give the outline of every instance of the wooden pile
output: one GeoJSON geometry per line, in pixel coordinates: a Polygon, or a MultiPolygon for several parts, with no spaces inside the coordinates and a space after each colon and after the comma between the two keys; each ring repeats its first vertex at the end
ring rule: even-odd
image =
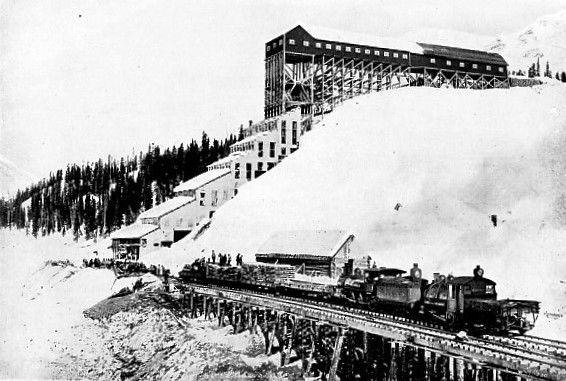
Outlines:
{"type": "Polygon", "coordinates": [[[253,284],[264,284],[271,285],[282,280],[286,280],[294,278],[295,266],[287,265],[277,265],[261,263],[255,263],[251,264],[244,264],[240,267],[236,266],[227,266],[209,265],[208,274],[210,278],[230,282],[237,282],[253,284]]]}

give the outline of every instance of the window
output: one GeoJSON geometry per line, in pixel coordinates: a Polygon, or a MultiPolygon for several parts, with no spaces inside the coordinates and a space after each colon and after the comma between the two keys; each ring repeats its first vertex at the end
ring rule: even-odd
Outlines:
{"type": "Polygon", "coordinates": [[[452,63],[451,60],[447,60],[446,63],[447,66],[451,66],[452,63]]]}
{"type": "Polygon", "coordinates": [[[275,163],[270,162],[268,163],[267,164],[267,170],[268,170],[272,169],[275,165],[275,163]]]}
{"type": "Polygon", "coordinates": [[[369,49],[365,49],[364,52],[365,54],[369,55],[370,54],[370,50],[369,49]]]}
{"type": "Polygon", "coordinates": [[[223,192],[223,200],[228,200],[228,192],[229,191],[225,190],[223,192]]]}
{"type": "Polygon", "coordinates": [[[282,127],[281,134],[281,144],[286,144],[286,128],[282,127]]]}
{"type": "Polygon", "coordinates": [[[402,58],[404,59],[408,59],[408,54],[402,54],[402,58]]]}
{"type": "Polygon", "coordinates": [[[286,156],[286,148],[284,147],[282,148],[281,149],[281,154],[282,156],[286,156]]]}
{"type": "Polygon", "coordinates": [[[295,45],[295,40],[293,39],[289,39],[289,44],[291,45],[295,45]]]}
{"type": "Polygon", "coordinates": [[[396,58],[400,57],[399,56],[399,54],[395,52],[394,54],[393,52],[393,57],[396,58]]]}
{"type": "Polygon", "coordinates": [[[252,177],[252,164],[250,163],[246,163],[246,179],[249,181],[251,181],[252,177]]]}
{"type": "Polygon", "coordinates": [[[235,179],[239,179],[240,177],[240,163],[235,163],[235,179]]]}
{"type": "Polygon", "coordinates": [[[259,171],[263,171],[263,162],[258,162],[257,165],[257,170],[259,171]]]}
{"type": "Polygon", "coordinates": [[[268,53],[271,49],[271,46],[268,45],[267,47],[267,51],[268,53]]]}
{"type": "Polygon", "coordinates": [[[346,47],[345,50],[347,52],[351,52],[351,47],[346,47]]]}
{"type": "Polygon", "coordinates": [[[355,53],[361,53],[361,49],[359,48],[355,48],[355,53]]]}
{"type": "Polygon", "coordinates": [[[270,157],[274,158],[275,156],[275,147],[276,143],[274,142],[270,142],[270,157]]]}
{"type": "Polygon", "coordinates": [[[465,63],[461,62],[459,63],[459,67],[463,68],[464,66],[465,68],[465,63]]]}
{"type": "Polygon", "coordinates": [[[298,127],[297,126],[297,122],[295,121],[293,121],[292,130],[292,145],[296,145],[297,143],[297,131],[298,127]]]}
{"type": "Polygon", "coordinates": [[[478,65],[476,64],[472,64],[472,68],[475,69],[479,68],[478,67],[478,65]]]}
{"type": "Polygon", "coordinates": [[[436,62],[435,58],[431,58],[430,61],[430,63],[435,64],[436,62]]]}
{"type": "Polygon", "coordinates": [[[234,189],[234,195],[235,197],[238,193],[238,189],[236,189],[238,188],[234,189]]]}
{"type": "Polygon", "coordinates": [[[504,72],[504,68],[503,67],[499,67],[498,70],[499,72],[503,73],[504,72]]]}
{"type": "Polygon", "coordinates": [[[325,48],[327,49],[331,49],[331,44],[325,44],[325,48]]]}
{"type": "Polygon", "coordinates": [[[374,55],[379,56],[380,54],[379,50],[374,50],[374,55]]]}
{"type": "Polygon", "coordinates": [[[491,71],[491,67],[492,66],[488,65],[486,66],[486,70],[491,71]]]}
{"type": "Polygon", "coordinates": [[[387,57],[389,57],[389,52],[384,52],[384,56],[387,57]]]}
{"type": "Polygon", "coordinates": [[[279,39],[279,45],[282,46],[283,44],[283,39],[279,39]]]}
{"type": "Polygon", "coordinates": [[[261,142],[258,142],[258,157],[263,157],[263,142],[259,141],[261,142]]]}
{"type": "Polygon", "coordinates": [[[316,42],[315,44],[316,48],[321,48],[321,43],[320,42],[316,42]]]}
{"type": "Polygon", "coordinates": [[[336,49],[337,51],[341,51],[342,49],[341,45],[336,45],[336,49]]]}
{"type": "Polygon", "coordinates": [[[213,190],[211,193],[211,205],[213,206],[217,206],[217,190],[213,190]]]}
{"type": "Polygon", "coordinates": [[[310,45],[309,41],[305,41],[307,40],[303,41],[303,46],[307,47],[311,46],[310,45]]]}
{"type": "Polygon", "coordinates": [[[200,195],[200,206],[205,206],[205,199],[204,201],[205,196],[205,192],[201,192],[200,195]]]}

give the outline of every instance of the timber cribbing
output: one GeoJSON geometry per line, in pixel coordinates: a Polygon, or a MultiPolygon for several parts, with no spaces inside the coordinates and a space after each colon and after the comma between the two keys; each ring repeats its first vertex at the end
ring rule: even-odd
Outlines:
{"type": "Polygon", "coordinates": [[[520,378],[539,380],[566,380],[566,342],[533,337],[508,337],[486,336],[482,338],[470,337],[465,341],[456,341],[453,333],[427,326],[409,319],[365,310],[339,306],[325,302],[286,297],[276,297],[270,294],[246,290],[232,289],[216,286],[189,284],[190,292],[221,300],[229,300],[248,305],[284,313],[348,329],[353,329],[383,337],[392,341],[448,356],[459,358],[478,363],[487,368],[502,370],[516,375],[520,378]]]}

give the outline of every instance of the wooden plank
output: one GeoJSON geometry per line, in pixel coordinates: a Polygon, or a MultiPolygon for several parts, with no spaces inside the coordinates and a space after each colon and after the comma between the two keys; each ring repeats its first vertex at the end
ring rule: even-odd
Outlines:
{"type": "Polygon", "coordinates": [[[272,326],[272,330],[271,334],[269,338],[269,342],[268,347],[266,351],[266,354],[269,355],[271,354],[272,347],[278,325],[280,320],[280,316],[278,312],[276,310],[276,318],[272,326]]]}

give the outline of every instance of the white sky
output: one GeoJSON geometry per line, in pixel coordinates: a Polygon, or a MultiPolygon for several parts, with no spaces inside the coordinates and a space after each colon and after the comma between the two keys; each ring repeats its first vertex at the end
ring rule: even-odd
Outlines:
{"type": "Polygon", "coordinates": [[[250,119],[261,120],[263,113],[263,43],[302,22],[333,28],[393,37],[425,28],[439,28],[494,36],[523,28],[540,16],[566,8],[566,0],[446,1],[314,1],[307,4],[303,1],[154,1],[68,0],[0,1],[0,154],[18,164],[23,169],[42,177],[70,162],[92,161],[110,154],[118,157],[145,150],[150,142],[165,146],[198,139],[203,129],[212,136],[222,138],[250,119]]]}

